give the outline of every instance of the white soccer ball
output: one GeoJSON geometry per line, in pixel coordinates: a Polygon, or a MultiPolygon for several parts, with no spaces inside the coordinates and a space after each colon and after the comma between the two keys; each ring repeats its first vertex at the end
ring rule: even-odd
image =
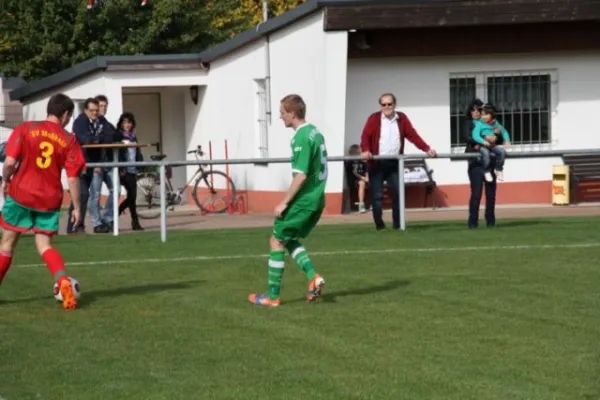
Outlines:
{"type": "MultiPolygon", "coordinates": [[[[79,299],[81,295],[80,286],[79,282],[75,279],[71,277],[68,278],[71,282],[73,289],[74,295],[76,299],[79,299]]],[[[58,302],[62,302],[63,300],[62,295],[61,295],[58,283],[55,283],[53,289],[54,296],[55,298],[58,302]]]]}

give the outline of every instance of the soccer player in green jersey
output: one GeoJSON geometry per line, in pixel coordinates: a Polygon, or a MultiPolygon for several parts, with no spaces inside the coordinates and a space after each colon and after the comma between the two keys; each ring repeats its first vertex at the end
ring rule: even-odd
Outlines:
{"type": "Polygon", "coordinates": [[[280,116],[286,127],[294,129],[295,134],[291,142],[293,180],[284,198],[275,209],[275,217],[272,236],[270,240],[270,256],[268,264],[268,274],[269,294],[251,294],[248,300],[254,304],[265,306],[280,306],[280,288],[285,266],[285,249],[306,274],[308,280],[307,301],[315,301],[321,294],[326,281],[316,271],[305,249],[300,242],[299,238],[306,238],[317,224],[325,206],[325,188],[328,174],[327,163],[327,153],[324,137],[315,126],[305,121],[306,105],[300,96],[292,94],[282,98],[280,106],[280,116]]]}

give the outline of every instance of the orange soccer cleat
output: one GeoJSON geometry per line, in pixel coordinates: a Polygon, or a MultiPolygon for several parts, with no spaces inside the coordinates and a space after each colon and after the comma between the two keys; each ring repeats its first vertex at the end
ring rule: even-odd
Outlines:
{"type": "Polygon", "coordinates": [[[323,287],[325,286],[325,282],[324,278],[320,275],[316,274],[313,279],[309,283],[306,298],[308,302],[314,302],[317,298],[321,296],[323,287]]]}
{"type": "Polygon", "coordinates": [[[275,299],[271,300],[267,294],[251,294],[248,299],[252,303],[256,305],[266,306],[271,307],[276,307],[280,305],[280,298],[275,299]]]}
{"type": "Polygon", "coordinates": [[[63,301],[63,309],[68,310],[73,310],[77,308],[77,302],[70,279],[63,279],[60,285],[60,291],[63,301]]]}

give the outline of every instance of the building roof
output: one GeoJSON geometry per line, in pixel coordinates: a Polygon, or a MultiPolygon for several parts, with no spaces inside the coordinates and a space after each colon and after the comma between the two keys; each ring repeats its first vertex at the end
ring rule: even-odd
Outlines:
{"type": "Polygon", "coordinates": [[[10,92],[10,99],[22,101],[41,92],[55,88],[89,74],[105,69],[110,65],[139,64],[143,63],[154,64],[182,63],[191,62],[203,62],[207,63],[232,52],[250,43],[292,24],[324,7],[346,6],[398,4],[400,2],[404,4],[419,4],[433,2],[440,2],[440,0],[307,0],[305,3],[283,14],[258,25],[254,28],[246,31],[233,38],[197,54],[144,55],[122,56],[101,56],[90,59],[59,72],[16,88],[10,92]]]}
{"type": "Polygon", "coordinates": [[[106,69],[109,65],[144,64],[160,64],[195,62],[202,62],[198,54],[169,54],[167,55],[153,55],[101,56],[90,59],[59,72],[16,88],[10,92],[10,96],[11,100],[17,100],[21,101],[26,98],[33,96],[39,93],[65,84],[97,71],[106,69]]]}
{"type": "Polygon", "coordinates": [[[2,90],[12,90],[17,88],[26,84],[26,83],[22,78],[18,77],[5,77],[3,73],[1,71],[0,74],[0,78],[2,81],[2,90]]]}

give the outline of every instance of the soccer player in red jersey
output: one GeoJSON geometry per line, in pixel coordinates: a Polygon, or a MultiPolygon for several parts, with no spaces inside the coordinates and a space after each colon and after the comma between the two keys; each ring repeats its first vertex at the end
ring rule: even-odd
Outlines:
{"type": "Polygon", "coordinates": [[[72,100],[64,94],[57,94],[50,98],[47,105],[47,119],[43,121],[30,121],[19,124],[11,134],[6,144],[6,159],[4,163],[2,187],[5,198],[0,221],[0,225],[4,228],[0,244],[0,284],[9,269],[14,251],[21,234],[30,230],[35,233],[35,242],[37,249],[59,287],[63,300],[63,309],[70,310],[77,308],[77,303],[70,280],[66,274],[63,258],[52,246],[52,236],[58,233],[60,211],[63,195],[61,176],[62,168],[66,170],[71,197],[75,210],[72,214],[74,225],[79,225],[80,196],[79,177],[85,168],[85,163],[80,146],[73,135],[64,130],[72,116],[74,105],[72,100]]]}

